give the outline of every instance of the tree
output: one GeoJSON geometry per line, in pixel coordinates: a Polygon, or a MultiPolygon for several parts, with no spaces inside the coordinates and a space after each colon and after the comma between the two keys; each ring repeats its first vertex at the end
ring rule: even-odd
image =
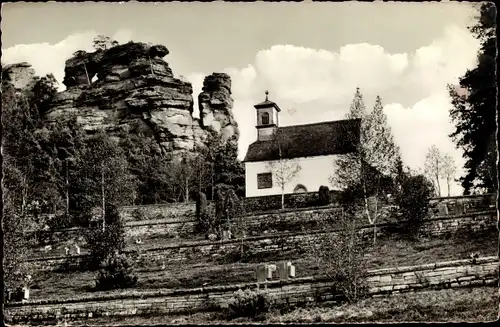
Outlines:
{"type": "Polygon", "coordinates": [[[215,190],[218,186],[226,189],[232,188],[238,196],[244,196],[245,188],[245,177],[243,164],[237,158],[238,154],[237,141],[235,138],[226,140],[218,133],[214,131],[210,131],[205,144],[207,146],[197,149],[206,164],[205,169],[209,179],[210,189],[206,193],[211,193],[211,199],[214,199],[215,190]]]}
{"type": "Polygon", "coordinates": [[[394,195],[395,202],[398,206],[398,210],[403,218],[403,222],[407,224],[407,231],[412,238],[417,238],[420,227],[427,214],[428,205],[431,197],[434,192],[433,185],[430,180],[421,174],[412,174],[408,168],[403,167],[402,161],[400,159],[397,164],[396,191],[394,195]]]}
{"type": "Polygon", "coordinates": [[[447,183],[448,195],[449,197],[450,195],[450,190],[451,182],[454,180],[456,172],[456,166],[454,160],[452,156],[448,154],[445,154],[443,158],[443,164],[442,171],[447,183]]]}
{"type": "Polygon", "coordinates": [[[10,82],[10,76],[2,65],[2,148],[2,229],[3,233],[2,242],[3,259],[2,270],[2,284],[11,289],[18,287],[23,280],[26,268],[24,261],[32,240],[28,232],[37,228],[33,209],[39,210],[29,205],[36,199],[33,195],[37,184],[37,177],[33,159],[37,157],[35,132],[40,125],[40,116],[32,105],[30,90],[17,91],[10,82]]]}
{"type": "Polygon", "coordinates": [[[298,175],[301,170],[301,166],[299,160],[295,158],[289,159],[284,157],[281,144],[283,143],[281,139],[281,134],[278,130],[273,136],[273,142],[277,143],[279,155],[279,159],[276,161],[270,161],[266,164],[266,168],[272,172],[273,179],[275,180],[281,191],[281,209],[284,209],[284,196],[285,188],[288,184],[292,182],[294,178],[298,175]]]}
{"type": "Polygon", "coordinates": [[[334,162],[334,172],[329,181],[334,187],[343,189],[346,194],[345,199],[357,203],[364,208],[363,212],[369,223],[374,226],[374,244],[376,240],[376,223],[380,213],[380,202],[391,189],[390,181],[396,170],[396,162],[400,156],[398,146],[394,143],[391,130],[387,123],[387,118],[383,111],[383,107],[380,97],[377,97],[372,113],[367,114],[359,87],[356,91],[347,119],[361,119],[360,134],[359,141],[351,140],[356,143],[356,151],[338,157],[334,162]]]}
{"type": "Polygon", "coordinates": [[[463,149],[463,156],[466,160],[464,167],[465,173],[460,179],[465,195],[482,189],[488,192],[495,192],[498,187],[496,167],[497,159],[497,146],[495,141],[496,123],[496,101],[497,97],[496,76],[496,64],[495,60],[497,51],[496,42],[496,8],[494,2],[483,2],[480,8],[480,14],[477,24],[469,28],[481,44],[478,54],[478,66],[466,72],[459,80],[460,89],[465,90],[465,94],[460,94],[455,86],[447,85],[453,106],[450,111],[450,115],[455,125],[455,131],[450,135],[458,148],[463,149]]]}
{"type": "Polygon", "coordinates": [[[442,154],[436,146],[432,145],[429,149],[426,155],[425,164],[425,172],[434,185],[437,191],[437,196],[441,196],[440,180],[444,175],[443,166],[444,162],[444,158],[442,154]]]}
{"type": "MultiPolygon", "coordinates": [[[[74,213],[84,220],[89,219],[88,214],[96,207],[101,207],[101,217],[106,217],[105,212],[107,205],[119,206],[132,204],[135,196],[136,182],[134,177],[129,174],[128,165],[125,154],[116,141],[100,129],[96,134],[86,139],[86,145],[76,163],[77,169],[74,177],[74,181],[71,185],[71,193],[74,213]]],[[[105,221],[103,218],[102,223],[105,230],[105,221]]]]}
{"type": "Polygon", "coordinates": [[[115,46],[119,45],[119,42],[110,38],[110,37],[102,35],[99,35],[94,38],[93,42],[93,46],[96,51],[103,51],[111,48],[115,46]]]}

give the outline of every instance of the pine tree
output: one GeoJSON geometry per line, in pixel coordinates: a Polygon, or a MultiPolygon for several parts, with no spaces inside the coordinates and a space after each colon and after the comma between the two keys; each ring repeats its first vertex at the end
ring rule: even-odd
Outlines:
{"type": "Polygon", "coordinates": [[[497,181],[496,163],[497,159],[495,138],[496,124],[497,97],[496,76],[496,65],[495,61],[496,53],[496,8],[494,3],[488,2],[481,4],[479,22],[470,29],[477,39],[481,41],[481,45],[478,55],[478,64],[476,68],[467,71],[464,76],[460,78],[460,88],[467,90],[465,95],[460,95],[454,86],[450,85],[448,87],[452,101],[453,107],[450,111],[450,115],[456,127],[454,132],[450,135],[455,142],[457,147],[463,149],[463,156],[466,160],[464,167],[466,175],[460,178],[465,195],[481,189],[492,192],[498,188],[497,181]]]}
{"type": "Polygon", "coordinates": [[[347,118],[361,118],[360,139],[355,152],[339,156],[334,163],[334,172],[330,179],[332,186],[345,190],[346,205],[352,208],[358,204],[362,206],[365,215],[370,224],[374,225],[374,243],[376,240],[376,224],[380,209],[379,199],[390,190],[387,180],[392,178],[396,173],[396,166],[399,156],[399,149],[393,140],[390,128],[387,123],[387,119],[384,113],[381,98],[377,97],[373,111],[367,115],[361,92],[358,87],[354,96],[347,118]]]}

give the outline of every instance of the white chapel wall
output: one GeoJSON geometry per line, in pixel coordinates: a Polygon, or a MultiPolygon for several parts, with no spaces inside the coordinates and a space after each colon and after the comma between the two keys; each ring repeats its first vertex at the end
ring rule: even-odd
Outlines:
{"type": "MultiPolygon", "coordinates": [[[[298,184],[304,185],[307,189],[308,192],[317,192],[322,185],[328,186],[331,190],[333,189],[329,182],[329,178],[333,173],[334,166],[333,165],[334,159],[337,155],[326,155],[328,156],[323,156],[303,158],[298,158],[296,159],[301,167],[300,171],[294,179],[289,184],[285,186],[285,194],[292,193],[298,184]]],[[[257,174],[271,172],[266,162],[245,162],[246,192],[246,197],[264,196],[281,194],[281,190],[273,176],[273,187],[265,189],[258,189],[257,184],[257,174]]]]}

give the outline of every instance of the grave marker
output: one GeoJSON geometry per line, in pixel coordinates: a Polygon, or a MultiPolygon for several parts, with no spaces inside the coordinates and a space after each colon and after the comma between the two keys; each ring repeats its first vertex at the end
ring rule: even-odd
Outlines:
{"type": "Polygon", "coordinates": [[[294,265],[290,265],[289,268],[289,277],[291,278],[295,278],[295,267],[294,265]]]}
{"type": "Polygon", "coordinates": [[[74,246],[75,250],[75,254],[78,255],[80,255],[80,247],[79,246],[75,244],[74,246]]]}
{"type": "Polygon", "coordinates": [[[280,280],[287,280],[289,276],[288,275],[288,266],[287,262],[280,262],[278,266],[278,275],[280,280]]]}
{"type": "Polygon", "coordinates": [[[258,266],[257,267],[257,282],[265,282],[267,278],[266,269],[267,271],[267,266],[263,264],[258,266]]]}

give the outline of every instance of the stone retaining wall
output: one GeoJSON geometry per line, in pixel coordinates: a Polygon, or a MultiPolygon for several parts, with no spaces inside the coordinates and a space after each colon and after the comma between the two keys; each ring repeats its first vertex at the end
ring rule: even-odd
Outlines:
{"type": "MultiPolygon", "coordinates": [[[[138,264],[170,263],[205,260],[208,258],[224,260],[224,257],[240,252],[240,247],[244,246],[245,253],[250,258],[262,259],[267,256],[296,258],[303,252],[309,242],[313,242],[320,236],[326,233],[334,233],[339,231],[334,229],[329,231],[320,230],[301,232],[285,232],[273,234],[266,234],[258,236],[251,236],[244,239],[235,239],[213,242],[208,240],[196,241],[190,241],[157,247],[146,244],[142,246],[135,246],[127,251],[138,264]]],[[[427,220],[422,227],[423,233],[434,237],[453,233],[459,230],[471,230],[478,231],[494,227],[497,220],[495,212],[490,211],[467,216],[446,217],[427,220]]],[[[37,269],[44,270],[52,270],[60,268],[61,264],[67,262],[74,266],[84,255],[83,251],[81,256],[34,258],[28,261],[37,269]]],[[[377,226],[378,238],[389,232],[400,225],[394,224],[382,224],[377,226]]],[[[371,238],[373,234],[373,227],[369,225],[360,227],[359,233],[367,238],[371,238]]]]}
{"type": "MultiPolygon", "coordinates": [[[[332,292],[332,284],[326,279],[304,277],[296,279],[255,283],[206,287],[193,289],[163,290],[151,292],[125,292],[121,294],[113,294],[96,297],[85,297],[61,300],[40,300],[23,303],[11,303],[5,307],[7,317],[9,322],[44,321],[56,319],[64,319],[106,316],[159,315],[186,312],[194,312],[202,310],[217,310],[226,303],[236,290],[247,288],[267,288],[268,292],[281,304],[297,304],[315,301],[330,300],[338,296],[332,292]]],[[[369,290],[368,294],[372,296],[381,296],[385,294],[398,293],[430,288],[434,289],[494,285],[498,284],[498,274],[499,262],[498,257],[485,257],[474,260],[462,260],[408,267],[401,267],[369,271],[367,281],[369,290]]]]}
{"type": "Polygon", "coordinates": [[[119,207],[119,212],[122,218],[127,222],[131,221],[154,220],[179,221],[189,221],[195,219],[196,206],[195,202],[190,202],[186,203],[180,203],[164,204],[150,205],[128,206],[119,207]]]}

